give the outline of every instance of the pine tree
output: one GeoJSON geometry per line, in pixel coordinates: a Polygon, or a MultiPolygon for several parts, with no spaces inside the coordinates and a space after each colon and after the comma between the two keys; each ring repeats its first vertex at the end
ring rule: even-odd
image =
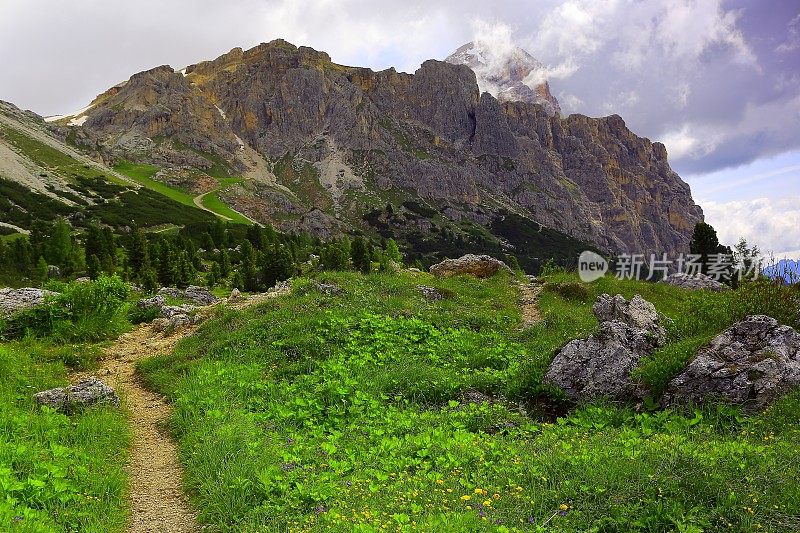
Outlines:
{"type": "Polygon", "coordinates": [[[143,289],[146,293],[150,294],[154,293],[157,288],[158,282],[158,277],[156,271],[152,267],[148,267],[140,272],[139,276],[139,280],[141,285],[143,289]]]}
{"type": "Polygon", "coordinates": [[[134,278],[141,280],[143,274],[145,270],[150,268],[150,258],[148,242],[147,238],[142,230],[135,226],[131,232],[128,251],[127,249],[128,263],[131,269],[134,278]]]}
{"type": "Polygon", "coordinates": [[[88,275],[92,280],[96,280],[100,275],[102,271],[102,266],[100,260],[96,254],[91,254],[86,261],[87,265],[87,271],[88,275]]]}
{"type": "Polygon", "coordinates": [[[265,244],[265,240],[263,236],[261,228],[255,224],[248,227],[246,233],[246,238],[253,246],[257,250],[262,250],[265,244]]]}
{"type": "Polygon", "coordinates": [[[359,236],[353,240],[351,248],[351,258],[354,269],[355,269],[363,273],[369,273],[371,269],[371,260],[367,246],[363,238],[359,236]]]}
{"type": "Polygon", "coordinates": [[[700,262],[702,266],[702,273],[707,274],[710,262],[709,256],[714,254],[727,253],[728,248],[720,244],[715,229],[709,224],[702,222],[698,222],[695,227],[692,238],[690,242],[690,252],[700,256],[700,262]]]}
{"type": "Polygon", "coordinates": [[[235,271],[231,283],[231,289],[235,289],[244,290],[244,282],[242,274],[238,271],[235,271]]]}
{"type": "Polygon", "coordinates": [[[72,253],[73,242],[71,235],[71,228],[63,219],[59,219],[52,227],[49,235],[44,244],[44,258],[48,263],[62,267],[68,264],[68,259],[72,253]]]}
{"type": "Polygon", "coordinates": [[[265,287],[272,287],[278,282],[286,280],[290,278],[294,272],[294,264],[292,258],[287,249],[283,246],[276,246],[267,251],[264,255],[262,261],[262,281],[265,287]]]}
{"type": "Polygon", "coordinates": [[[37,263],[34,273],[34,278],[38,281],[42,283],[47,280],[48,274],[48,265],[44,258],[40,256],[37,263]]]}
{"type": "Polygon", "coordinates": [[[385,256],[390,260],[402,265],[403,259],[396,241],[392,238],[389,238],[386,243],[385,250],[385,256]]]}
{"type": "Polygon", "coordinates": [[[231,264],[229,255],[227,249],[224,248],[219,251],[216,264],[218,264],[220,271],[220,278],[227,278],[230,273],[231,269],[231,264]]]}

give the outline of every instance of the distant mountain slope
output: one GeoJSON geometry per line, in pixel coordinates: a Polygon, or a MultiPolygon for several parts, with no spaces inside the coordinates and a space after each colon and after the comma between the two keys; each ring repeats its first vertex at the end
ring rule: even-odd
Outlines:
{"type": "Polygon", "coordinates": [[[213,219],[212,215],[196,208],[183,205],[157,192],[142,186],[138,180],[95,160],[69,144],[74,132],[48,126],[38,115],[20,110],[11,104],[0,101],[0,225],[18,232],[26,232],[36,220],[52,220],[57,217],[68,217],[76,227],[95,219],[114,226],[127,226],[135,223],[144,227],[168,224],[182,224],[213,219]]]}
{"type": "Polygon", "coordinates": [[[797,261],[789,259],[782,259],[772,265],[770,265],[763,269],[763,274],[772,279],[781,279],[788,284],[792,284],[800,282],[800,261],[797,261]]]}
{"type": "Polygon", "coordinates": [[[217,170],[217,178],[243,178],[219,193],[219,199],[255,220],[272,223],[284,231],[304,229],[323,236],[354,230],[400,238],[422,251],[449,242],[454,248],[501,249],[532,259],[543,256],[541,248],[511,242],[497,231],[501,221],[513,214],[532,228],[545,228],[577,243],[587,242],[600,249],[645,252],[686,251],[693,225],[703,217],[686,184],[669,168],[665,146],[633,135],[620,117],[553,116],[541,105],[520,101],[500,102],[489,93],[480,93],[475,73],[466,66],[429,60],[413,76],[390,69],[382,72],[334,64],[327,54],[279,40],[244,51],[238,47],[212,61],[201,62],[179,71],[165,65],[137,74],[99,96],[85,112],[56,121],[71,130],[76,143],[108,160],[129,159],[158,166],[160,180],[198,187],[217,170]]]}

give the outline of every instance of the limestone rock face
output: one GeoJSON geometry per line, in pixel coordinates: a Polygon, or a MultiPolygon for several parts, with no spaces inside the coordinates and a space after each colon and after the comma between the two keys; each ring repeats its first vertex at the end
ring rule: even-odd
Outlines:
{"type": "MultiPolygon", "coordinates": [[[[162,66],[136,75],[96,99],[76,133],[112,153],[111,158],[124,156],[168,167],[212,165],[208,157],[218,158],[247,178],[244,183],[225,191],[224,200],[258,221],[272,223],[284,231],[307,229],[323,237],[354,229],[340,221],[354,220],[368,230],[390,230],[399,238],[432,233],[432,220],[467,221],[488,228],[500,240],[506,238],[494,225],[513,212],[532,223],[610,252],[671,253],[686,252],[694,224],[702,219],[702,211],[693,201],[687,184],[669,167],[664,146],[632,134],[620,117],[559,116],[548,99],[504,98],[481,94],[480,81],[467,65],[428,60],[413,74],[336,65],[326,53],[278,40],[244,51],[238,47],[214,60],[192,65],[179,72],[162,66]],[[389,219],[366,215],[396,197],[431,206],[433,214],[395,212],[389,219]],[[349,191],[361,191],[354,199],[349,191]]],[[[527,75],[512,65],[507,74],[531,82],[527,75]]],[[[520,240],[516,253],[525,253],[525,244],[520,240]]]]}
{"type": "Polygon", "coordinates": [[[664,283],[677,286],[689,290],[708,290],[718,292],[729,289],[727,286],[706,275],[699,273],[694,274],[680,273],[676,273],[668,276],[663,279],[664,283]]]}
{"type": "Polygon", "coordinates": [[[34,307],[43,303],[46,297],[57,295],[57,293],[37,288],[22,288],[18,289],[6,288],[0,289],[0,316],[7,316],[16,312],[34,307]]]}
{"type": "Polygon", "coordinates": [[[779,325],[775,319],[761,315],[753,315],[735,324],[712,340],[709,345],[700,350],[692,362],[670,382],[664,397],[664,404],[675,404],[718,399],[729,403],[742,404],[755,408],[763,408],[782,394],[800,385],[800,334],[791,327],[779,325]]]}
{"type": "Polygon", "coordinates": [[[119,406],[119,398],[113,389],[97,378],[92,377],[76,384],[61,388],[56,388],[36,393],[33,399],[39,404],[46,405],[51,408],[68,412],[72,412],[76,410],[98,404],[105,403],[115,406],[119,406]]]}
{"type": "Polygon", "coordinates": [[[638,366],[640,359],[665,343],[666,335],[654,306],[637,295],[629,303],[620,294],[613,297],[604,294],[597,298],[592,310],[600,323],[599,331],[588,338],[571,341],[558,353],[550,365],[543,381],[561,388],[572,400],[590,400],[600,398],[620,400],[629,400],[643,397],[647,392],[630,379],[631,371],[638,366]]]}
{"type": "Polygon", "coordinates": [[[492,276],[501,270],[512,274],[511,269],[503,262],[497,259],[487,255],[481,255],[467,254],[457,259],[448,259],[432,266],[429,271],[436,276],[441,277],[448,277],[456,275],[471,275],[478,278],[487,278],[492,276]]]}

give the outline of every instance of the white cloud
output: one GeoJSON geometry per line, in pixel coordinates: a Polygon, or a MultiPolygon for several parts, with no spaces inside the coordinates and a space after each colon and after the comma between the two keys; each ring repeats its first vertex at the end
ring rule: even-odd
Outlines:
{"type": "Polygon", "coordinates": [[[800,196],[789,196],[777,199],[761,198],[743,201],[719,202],[706,202],[702,205],[705,215],[706,221],[716,229],[721,242],[731,245],[735,244],[741,236],[746,238],[749,243],[758,245],[762,252],[767,253],[771,251],[778,255],[794,250],[800,249],[800,196]]]}
{"type": "Polygon", "coordinates": [[[788,23],[787,34],[787,40],[776,47],[775,51],[782,54],[792,52],[800,48],[800,13],[788,23]]]}
{"type": "Polygon", "coordinates": [[[688,124],[683,124],[680,129],[669,132],[661,136],[661,140],[667,148],[669,156],[673,159],[696,158],[704,156],[713,151],[716,146],[716,142],[712,139],[694,134],[692,125],[688,124]]]}

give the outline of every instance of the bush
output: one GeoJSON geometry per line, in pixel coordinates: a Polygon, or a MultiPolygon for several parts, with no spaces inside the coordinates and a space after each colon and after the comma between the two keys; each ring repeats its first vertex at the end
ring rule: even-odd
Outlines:
{"type": "Polygon", "coordinates": [[[24,336],[49,337],[66,341],[96,341],[114,337],[123,331],[129,324],[126,318],[127,305],[126,300],[129,290],[127,284],[116,276],[101,276],[98,280],[85,283],[72,283],[65,285],[62,293],[50,299],[43,305],[17,313],[5,321],[0,328],[0,336],[6,339],[19,338],[24,336]]]}

